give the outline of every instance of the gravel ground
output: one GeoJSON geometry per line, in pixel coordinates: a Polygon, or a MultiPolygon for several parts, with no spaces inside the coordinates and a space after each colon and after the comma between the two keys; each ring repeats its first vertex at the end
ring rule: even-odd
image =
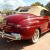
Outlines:
{"type": "Polygon", "coordinates": [[[0,50],[50,50],[50,32],[47,33],[41,37],[37,43],[36,44],[32,44],[26,41],[18,41],[8,42],[7,43],[5,39],[1,39],[0,37],[0,50]]]}

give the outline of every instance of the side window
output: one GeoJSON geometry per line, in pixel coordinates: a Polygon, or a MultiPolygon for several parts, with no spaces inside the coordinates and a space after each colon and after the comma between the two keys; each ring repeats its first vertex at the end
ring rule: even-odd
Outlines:
{"type": "Polygon", "coordinates": [[[43,16],[48,16],[48,11],[43,9],[42,11],[41,9],[40,15],[43,16]]]}
{"type": "Polygon", "coordinates": [[[23,8],[19,11],[21,12],[25,12],[29,11],[29,8],[23,8]]]}
{"type": "Polygon", "coordinates": [[[50,11],[48,11],[48,16],[50,16],[50,11]]]}

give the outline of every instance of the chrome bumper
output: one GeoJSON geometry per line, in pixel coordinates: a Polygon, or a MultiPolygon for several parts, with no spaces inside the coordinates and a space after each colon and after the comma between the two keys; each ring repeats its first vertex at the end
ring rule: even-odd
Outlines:
{"type": "Polygon", "coordinates": [[[5,33],[4,30],[2,33],[0,30],[0,37],[5,38],[7,38],[13,40],[18,40],[20,39],[16,39],[16,37],[10,34],[5,33]]]}

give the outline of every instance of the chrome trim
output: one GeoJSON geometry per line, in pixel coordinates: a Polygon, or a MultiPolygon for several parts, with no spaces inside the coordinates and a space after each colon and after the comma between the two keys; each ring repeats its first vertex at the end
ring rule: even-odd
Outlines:
{"type": "Polygon", "coordinates": [[[15,36],[8,34],[4,32],[1,32],[0,30],[0,37],[5,38],[7,38],[13,40],[17,40],[15,36]]]}

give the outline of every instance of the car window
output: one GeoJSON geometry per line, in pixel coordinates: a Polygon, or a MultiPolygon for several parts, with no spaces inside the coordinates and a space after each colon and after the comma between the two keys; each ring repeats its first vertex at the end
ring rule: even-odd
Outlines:
{"type": "Polygon", "coordinates": [[[43,16],[48,16],[48,11],[43,9],[42,11],[41,9],[40,15],[43,16]]]}
{"type": "Polygon", "coordinates": [[[18,11],[19,11],[20,7],[15,10],[18,11]]]}
{"type": "Polygon", "coordinates": [[[29,8],[21,8],[20,12],[25,12],[29,11],[29,8]]]}

